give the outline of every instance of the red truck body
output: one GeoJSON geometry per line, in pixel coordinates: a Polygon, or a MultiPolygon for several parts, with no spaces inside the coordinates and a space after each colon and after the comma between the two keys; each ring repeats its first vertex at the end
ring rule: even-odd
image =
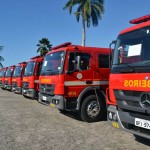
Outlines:
{"type": "Polygon", "coordinates": [[[16,66],[9,66],[6,71],[4,81],[4,89],[6,89],[12,91],[12,78],[15,67],[16,66]]]}
{"type": "Polygon", "coordinates": [[[18,64],[15,68],[12,79],[12,91],[14,91],[16,93],[21,94],[22,92],[22,81],[25,68],[27,63],[26,62],[22,62],[18,64]]]}
{"type": "Polygon", "coordinates": [[[84,47],[76,45],[71,45],[71,43],[65,43],[54,48],[50,52],[46,54],[44,60],[40,77],[40,85],[39,102],[43,103],[56,108],[63,112],[64,110],[71,111],[76,111],[80,112],[81,118],[85,121],[90,122],[99,120],[103,118],[106,111],[105,100],[105,90],[108,86],[109,71],[109,49],[105,48],[88,47],[84,47]]]}
{"type": "Polygon", "coordinates": [[[124,130],[132,133],[137,138],[145,138],[150,139],[150,15],[146,15],[148,16],[140,17],[129,22],[133,24],[137,24],[120,32],[118,37],[116,43],[113,56],[113,60],[109,82],[109,88],[107,91],[107,100],[108,120],[110,124],[116,128],[120,128],[124,130]]]}
{"type": "Polygon", "coordinates": [[[2,68],[0,71],[0,86],[3,90],[4,86],[4,83],[5,75],[7,68],[6,66],[6,68],[2,68]]]}
{"type": "Polygon", "coordinates": [[[22,94],[26,97],[32,98],[36,98],[38,97],[39,87],[39,77],[43,61],[44,58],[39,56],[38,56],[31,58],[27,63],[26,68],[25,66],[25,71],[23,76],[22,85],[22,94]]]}

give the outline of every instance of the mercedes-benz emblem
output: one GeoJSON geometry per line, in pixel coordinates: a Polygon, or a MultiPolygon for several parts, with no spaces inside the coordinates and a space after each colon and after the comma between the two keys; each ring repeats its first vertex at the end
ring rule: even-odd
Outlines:
{"type": "Polygon", "coordinates": [[[149,80],[149,77],[147,76],[146,75],[145,80],[149,80]]]}
{"type": "Polygon", "coordinates": [[[150,93],[142,93],[140,97],[140,99],[142,106],[146,107],[150,107],[150,93]]]}

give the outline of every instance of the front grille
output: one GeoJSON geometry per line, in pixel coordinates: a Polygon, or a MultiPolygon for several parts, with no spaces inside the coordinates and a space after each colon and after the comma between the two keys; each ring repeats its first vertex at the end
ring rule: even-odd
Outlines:
{"type": "Polygon", "coordinates": [[[43,94],[49,95],[53,96],[54,94],[54,92],[55,86],[51,84],[40,84],[40,92],[43,94]]]}
{"type": "Polygon", "coordinates": [[[27,89],[29,88],[29,82],[23,82],[22,84],[22,88],[27,89]]]}
{"type": "Polygon", "coordinates": [[[126,103],[131,106],[140,107],[141,107],[139,102],[138,101],[134,101],[126,100],[126,103]]]}
{"type": "Polygon", "coordinates": [[[123,108],[128,106],[135,107],[141,107],[140,102],[140,96],[142,92],[137,91],[133,91],[119,90],[114,90],[115,97],[117,101],[119,107],[120,105],[120,108],[123,108]]]}
{"type": "Polygon", "coordinates": [[[17,82],[13,81],[12,84],[13,87],[17,87],[17,82]]]}
{"type": "Polygon", "coordinates": [[[150,118],[149,114],[144,113],[144,114],[141,113],[129,112],[129,115],[135,118],[138,118],[146,120],[150,120],[150,118]]]}
{"type": "Polygon", "coordinates": [[[139,97],[141,95],[142,91],[136,91],[122,90],[117,90],[115,91],[122,92],[123,95],[128,96],[132,96],[139,97]]]}
{"type": "Polygon", "coordinates": [[[144,105],[142,103],[143,98],[142,96],[143,92],[144,94],[147,92],[139,91],[131,91],[125,90],[127,91],[123,90],[114,90],[115,97],[117,101],[118,108],[121,109],[126,110],[135,111],[143,113],[148,112],[150,115],[150,107],[148,107],[148,105],[144,107],[144,105]]]}

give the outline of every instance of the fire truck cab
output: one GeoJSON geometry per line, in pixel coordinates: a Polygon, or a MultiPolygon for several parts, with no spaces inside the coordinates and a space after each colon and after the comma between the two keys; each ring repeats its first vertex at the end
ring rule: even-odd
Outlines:
{"type": "Polygon", "coordinates": [[[4,89],[6,89],[12,91],[12,78],[15,67],[15,65],[13,66],[9,66],[6,71],[4,82],[4,89]]]}
{"type": "Polygon", "coordinates": [[[16,93],[21,94],[22,92],[22,81],[25,68],[27,63],[26,62],[22,62],[18,64],[15,68],[12,79],[12,91],[14,91],[16,93]]]}
{"type": "Polygon", "coordinates": [[[6,68],[2,68],[0,74],[0,86],[3,90],[4,88],[4,83],[5,75],[7,68],[6,66],[6,68]]]}
{"type": "Polygon", "coordinates": [[[113,55],[113,59],[110,76],[109,81],[109,89],[107,90],[108,118],[109,123],[116,128],[120,128],[133,134],[134,134],[137,139],[142,137],[143,138],[150,139],[150,15],[147,15],[130,21],[131,24],[137,24],[120,32],[116,42],[114,51],[113,55]]]}
{"type": "Polygon", "coordinates": [[[26,97],[32,98],[36,98],[38,97],[39,87],[39,76],[40,74],[43,61],[44,58],[40,56],[38,56],[31,58],[27,63],[25,69],[24,76],[23,74],[22,87],[22,95],[26,97]]]}
{"type": "Polygon", "coordinates": [[[105,90],[108,86],[109,71],[109,49],[105,48],[88,47],[84,47],[76,45],[72,45],[72,44],[68,42],[55,47],[51,51],[46,54],[44,60],[40,77],[40,85],[39,102],[46,104],[50,106],[58,109],[61,111],[76,111],[80,112],[82,120],[89,122],[97,121],[103,118],[106,114],[105,90]]]}
{"type": "Polygon", "coordinates": [[[2,67],[0,70],[0,87],[2,84],[2,78],[4,75],[2,73],[2,67]]]}

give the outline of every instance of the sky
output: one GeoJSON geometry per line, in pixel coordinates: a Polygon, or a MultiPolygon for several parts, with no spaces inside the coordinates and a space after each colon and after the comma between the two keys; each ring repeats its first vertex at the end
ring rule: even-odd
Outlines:
{"type": "MultiPolygon", "coordinates": [[[[67,42],[72,42],[72,44],[81,45],[82,27],[81,20],[79,23],[77,22],[74,14],[69,14],[68,10],[63,10],[64,5],[66,4],[67,0],[0,0],[0,46],[5,46],[1,52],[0,50],[0,55],[6,60],[2,62],[4,67],[15,65],[21,62],[26,61],[33,57],[38,55],[37,50],[37,45],[40,39],[44,38],[48,38],[52,45],[55,46],[67,42]]],[[[105,0],[104,6],[105,8],[105,12],[102,18],[99,22],[98,28],[91,25],[91,27],[86,29],[87,38],[86,41],[86,46],[99,47],[108,47],[112,40],[115,40],[120,31],[128,27],[133,26],[129,22],[129,20],[149,14],[150,14],[150,0],[105,0]]],[[[72,10],[75,12],[75,9],[72,10]]]]}

